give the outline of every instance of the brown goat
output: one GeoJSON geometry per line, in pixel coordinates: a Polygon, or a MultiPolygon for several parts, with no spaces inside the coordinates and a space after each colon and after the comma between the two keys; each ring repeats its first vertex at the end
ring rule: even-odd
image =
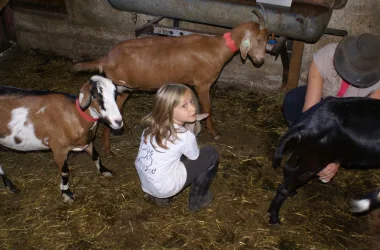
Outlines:
{"type": "MultiPolygon", "coordinates": [[[[259,18],[260,24],[250,22],[239,25],[223,36],[192,35],[177,37],[147,37],[129,40],[119,43],[104,57],[95,61],[75,64],[72,71],[96,70],[100,72],[104,72],[107,77],[113,80],[116,84],[139,90],[154,91],[167,82],[172,82],[193,85],[199,97],[202,108],[202,112],[210,114],[206,121],[207,129],[215,139],[219,139],[219,134],[214,128],[211,118],[211,107],[209,93],[210,88],[217,78],[225,65],[239,48],[243,60],[249,55],[255,64],[261,65],[264,61],[268,34],[263,16],[258,10],[253,11],[259,18]]],[[[106,128],[103,134],[103,143],[106,156],[111,154],[109,142],[111,132],[106,128]]],[[[118,96],[117,103],[120,109],[127,98],[129,93],[123,93],[118,96]]]]}
{"type": "MultiPolygon", "coordinates": [[[[67,157],[70,151],[86,151],[92,158],[99,172],[105,176],[112,176],[111,172],[103,166],[97,152],[93,146],[92,142],[98,120],[102,121],[107,124],[117,133],[122,133],[123,126],[122,117],[116,103],[117,88],[110,80],[100,76],[94,76],[83,85],[78,98],[68,94],[46,91],[23,90],[11,87],[0,86],[0,126],[0,145],[20,151],[49,150],[53,152],[55,161],[61,171],[61,193],[64,201],[72,201],[74,196],[69,187],[69,168],[67,162],[67,157]]],[[[0,174],[6,187],[15,192],[16,188],[3,172],[0,165],[0,174]]]]}

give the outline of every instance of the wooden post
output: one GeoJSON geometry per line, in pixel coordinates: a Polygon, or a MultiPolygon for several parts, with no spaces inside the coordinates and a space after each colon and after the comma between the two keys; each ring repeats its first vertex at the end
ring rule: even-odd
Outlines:
{"type": "Polygon", "coordinates": [[[292,54],[290,60],[289,72],[287,84],[281,87],[288,91],[297,87],[298,87],[298,83],[302,61],[304,46],[304,42],[295,40],[293,41],[292,50],[292,54]]]}

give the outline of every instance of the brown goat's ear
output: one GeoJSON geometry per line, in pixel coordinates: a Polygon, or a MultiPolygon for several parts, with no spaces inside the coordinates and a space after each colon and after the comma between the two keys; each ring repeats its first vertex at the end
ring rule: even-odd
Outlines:
{"type": "Polygon", "coordinates": [[[82,110],[83,111],[87,109],[90,105],[91,101],[91,84],[88,82],[86,82],[82,87],[80,91],[79,98],[79,105],[82,110]]]}
{"type": "Polygon", "coordinates": [[[252,36],[249,34],[245,34],[241,42],[240,46],[240,50],[241,56],[243,59],[244,61],[246,58],[248,53],[252,46],[252,36]]]}

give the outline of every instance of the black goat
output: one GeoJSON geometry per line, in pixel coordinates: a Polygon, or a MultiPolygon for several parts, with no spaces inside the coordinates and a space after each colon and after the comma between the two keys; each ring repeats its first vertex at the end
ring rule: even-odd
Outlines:
{"type": "MultiPolygon", "coordinates": [[[[279,210],[285,200],[288,196],[296,194],[296,190],[301,187],[306,183],[326,166],[330,163],[335,162],[346,168],[378,168],[380,164],[380,100],[377,100],[363,97],[341,98],[328,97],[304,113],[300,117],[280,140],[279,145],[276,150],[273,161],[273,168],[280,167],[284,152],[290,152],[291,154],[284,168],[284,181],[278,188],[276,195],[272,202],[268,211],[270,216],[269,223],[274,224],[279,223],[279,210]]],[[[379,190],[372,193],[364,199],[360,201],[353,202],[352,212],[361,212],[369,209],[379,204],[380,200],[379,190]]]]}

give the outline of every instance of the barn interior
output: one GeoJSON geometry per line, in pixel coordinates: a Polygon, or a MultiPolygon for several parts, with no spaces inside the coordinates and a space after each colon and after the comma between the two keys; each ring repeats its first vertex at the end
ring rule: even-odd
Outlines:
{"type": "Polygon", "coordinates": [[[210,206],[196,213],[187,211],[188,189],[176,196],[171,204],[162,207],[150,204],[144,198],[134,164],[142,132],[141,119],[152,110],[155,92],[135,91],[124,105],[123,116],[126,130],[121,136],[111,136],[112,157],[103,157],[101,136],[103,127],[99,126],[94,143],[101,155],[103,164],[114,172],[112,179],[100,176],[86,153],[71,153],[68,159],[71,172],[71,188],[76,194],[75,202],[68,204],[62,201],[58,186],[60,175],[51,152],[41,151],[24,153],[3,148],[0,152],[0,165],[20,191],[16,195],[0,185],[0,249],[284,249],[380,249],[380,210],[375,210],[365,214],[355,215],[349,212],[349,201],[380,186],[380,170],[353,170],[341,169],[330,183],[325,184],[314,178],[284,203],[280,216],[282,223],[278,225],[268,225],[267,210],[283,178],[282,169],[272,169],[272,156],[280,138],[288,129],[281,110],[284,97],[288,90],[307,84],[308,67],[314,52],[331,42],[338,42],[346,35],[357,35],[365,32],[380,35],[380,6],[376,0],[353,1],[307,0],[268,1],[250,0],[163,0],[159,1],[115,0],[83,0],[79,1],[59,0],[12,0],[0,2],[1,11],[0,40],[1,45],[0,70],[2,85],[27,89],[59,91],[77,95],[81,87],[95,72],[73,73],[71,69],[74,63],[102,58],[115,44],[125,40],[148,36],[179,36],[193,34],[220,35],[244,21],[258,21],[251,9],[261,9],[258,3],[265,7],[270,35],[276,41],[268,49],[264,64],[257,69],[250,60],[243,61],[237,53],[225,66],[210,91],[214,122],[222,137],[215,141],[204,128],[198,138],[199,146],[211,145],[217,148],[221,158],[219,170],[212,187],[215,198],[210,206]]]}

